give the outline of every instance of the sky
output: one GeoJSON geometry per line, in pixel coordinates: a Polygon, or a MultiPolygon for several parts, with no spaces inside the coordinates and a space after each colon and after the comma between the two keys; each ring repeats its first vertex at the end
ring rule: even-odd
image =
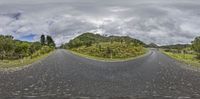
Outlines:
{"type": "Polygon", "coordinates": [[[53,37],[57,45],[58,46],[69,41],[71,39],[85,32],[92,32],[104,35],[129,36],[140,40],[146,43],[155,43],[159,45],[178,44],[178,43],[183,44],[190,43],[195,37],[200,36],[200,0],[0,0],[0,34],[7,35],[13,35],[17,39],[29,41],[38,41],[41,34],[50,35],[53,37]]]}

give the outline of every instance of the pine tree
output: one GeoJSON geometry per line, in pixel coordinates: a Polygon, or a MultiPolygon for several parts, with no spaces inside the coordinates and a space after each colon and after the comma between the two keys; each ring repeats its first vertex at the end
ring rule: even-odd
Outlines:
{"type": "Polygon", "coordinates": [[[46,42],[45,38],[45,35],[41,35],[40,39],[41,45],[45,45],[45,40],[46,42]]]}
{"type": "Polygon", "coordinates": [[[48,35],[46,39],[47,45],[50,46],[55,47],[55,43],[51,36],[48,35]]]}

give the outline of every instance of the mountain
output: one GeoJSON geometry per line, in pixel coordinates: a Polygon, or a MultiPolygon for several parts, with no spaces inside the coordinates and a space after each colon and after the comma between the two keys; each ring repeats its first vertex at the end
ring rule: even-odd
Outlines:
{"type": "Polygon", "coordinates": [[[160,47],[158,45],[154,43],[151,43],[147,45],[147,47],[154,48],[160,47]]]}

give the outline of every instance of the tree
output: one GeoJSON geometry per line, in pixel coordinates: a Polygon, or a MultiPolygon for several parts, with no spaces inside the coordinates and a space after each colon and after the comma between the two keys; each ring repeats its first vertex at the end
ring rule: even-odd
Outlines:
{"type": "Polygon", "coordinates": [[[88,47],[92,46],[92,41],[88,41],[87,43],[86,41],[86,47],[88,47]]]}
{"type": "Polygon", "coordinates": [[[3,60],[6,55],[10,55],[14,48],[13,38],[14,37],[9,35],[5,36],[0,35],[0,49],[1,59],[3,60]]]}
{"type": "Polygon", "coordinates": [[[35,42],[31,44],[29,48],[29,53],[31,56],[32,59],[32,56],[34,53],[42,48],[42,46],[40,42],[35,42]]]}
{"type": "MultiPolygon", "coordinates": [[[[15,40],[14,40],[13,36],[7,35],[3,36],[5,35],[0,35],[0,58],[1,60],[8,59],[8,60],[11,59],[21,59],[19,58],[23,59],[23,57],[26,57],[31,56],[32,59],[32,55],[37,55],[42,48],[42,46],[43,45],[45,45],[46,41],[45,42],[45,37],[43,34],[41,37],[41,43],[39,42],[33,42],[35,43],[25,41],[15,40]]],[[[53,50],[52,45],[55,46],[53,39],[50,36],[50,39],[48,39],[50,43],[48,44],[52,46],[43,46],[43,47],[47,47],[45,48],[43,48],[43,50],[45,53],[50,51],[53,50]]]]}
{"type": "Polygon", "coordinates": [[[17,45],[15,46],[17,46],[15,50],[15,54],[16,52],[19,58],[24,58],[22,57],[28,56],[29,47],[30,47],[28,43],[21,42],[23,43],[17,43],[17,45]]]}
{"type": "Polygon", "coordinates": [[[51,36],[48,35],[46,39],[47,45],[50,46],[55,47],[55,43],[51,36]]]}
{"type": "Polygon", "coordinates": [[[109,56],[112,60],[112,52],[113,52],[111,48],[109,47],[107,47],[107,51],[106,52],[108,56],[109,54],[108,58],[109,56]]]}
{"type": "Polygon", "coordinates": [[[5,51],[3,45],[4,47],[3,37],[0,37],[0,50],[1,60],[3,60],[5,55],[5,51]]]}
{"type": "Polygon", "coordinates": [[[192,49],[197,52],[197,58],[200,59],[200,37],[196,37],[194,41],[192,43],[192,49]]]}
{"type": "Polygon", "coordinates": [[[45,45],[45,40],[46,42],[45,37],[45,35],[41,35],[40,40],[41,44],[44,45],[45,45]]]}

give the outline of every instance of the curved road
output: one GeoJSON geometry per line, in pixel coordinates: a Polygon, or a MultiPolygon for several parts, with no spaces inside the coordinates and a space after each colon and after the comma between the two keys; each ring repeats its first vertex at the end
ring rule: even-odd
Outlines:
{"type": "Polygon", "coordinates": [[[59,98],[66,99],[70,98],[89,99],[97,99],[101,98],[106,99],[106,98],[117,99],[137,99],[135,98],[144,99],[172,99],[170,98],[179,99],[200,99],[200,73],[187,69],[182,68],[181,64],[159,52],[159,51],[152,49],[149,54],[144,57],[133,60],[122,62],[104,62],[96,61],[80,57],[72,54],[64,50],[57,50],[47,58],[24,69],[12,72],[0,72],[0,99],[55,99],[59,98]]]}

